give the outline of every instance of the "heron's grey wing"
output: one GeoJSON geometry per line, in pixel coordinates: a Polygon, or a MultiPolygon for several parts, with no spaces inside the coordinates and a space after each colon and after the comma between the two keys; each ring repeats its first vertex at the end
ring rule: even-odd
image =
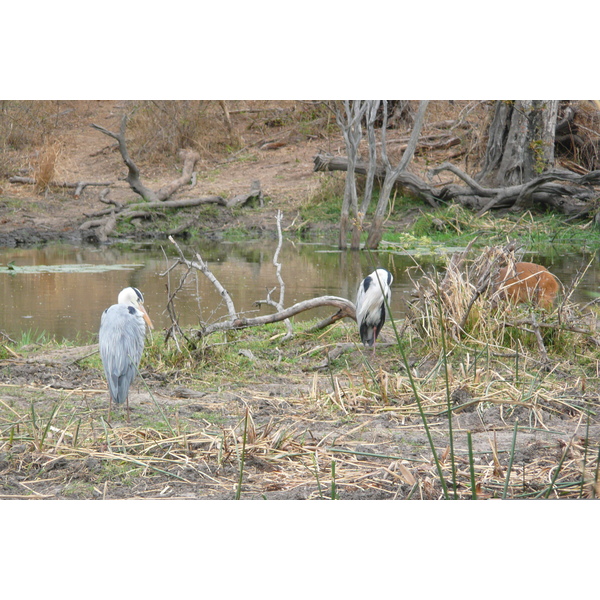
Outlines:
{"type": "Polygon", "coordinates": [[[99,347],[102,360],[111,395],[115,402],[121,403],[126,400],[131,383],[135,377],[144,347],[145,325],[141,313],[134,308],[123,305],[113,305],[102,314],[99,336],[99,347]]]}

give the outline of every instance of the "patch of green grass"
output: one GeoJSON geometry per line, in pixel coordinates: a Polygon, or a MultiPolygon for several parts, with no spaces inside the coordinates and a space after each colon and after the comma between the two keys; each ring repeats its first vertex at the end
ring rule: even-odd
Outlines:
{"type": "Polygon", "coordinates": [[[314,222],[322,221],[329,222],[339,220],[340,213],[344,192],[344,178],[334,173],[324,173],[319,176],[320,181],[320,185],[313,193],[303,204],[300,211],[300,215],[303,221],[314,222]]]}
{"type": "Polygon", "coordinates": [[[33,344],[40,345],[45,345],[49,343],[50,339],[49,335],[44,331],[39,331],[36,329],[28,330],[21,332],[21,336],[17,340],[17,348],[20,349],[26,346],[29,346],[33,344]]]}
{"type": "Polygon", "coordinates": [[[72,348],[95,343],[97,341],[92,334],[87,335],[79,334],[73,339],[65,339],[59,340],[55,337],[44,330],[30,329],[21,332],[19,337],[15,339],[16,344],[5,344],[13,350],[17,352],[27,352],[32,350],[39,351],[42,349],[48,351],[63,348],[72,348]]]}
{"type": "MultiPolygon", "coordinates": [[[[13,197],[2,195],[0,195],[0,200],[5,210],[12,211],[19,210],[24,207],[24,200],[21,198],[13,197]]],[[[26,206],[30,206],[29,204],[26,206]]]]}
{"type": "Polygon", "coordinates": [[[145,347],[140,366],[140,369],[148,368],[149,369],[167,373],[173,370],[185,369],[189,370],[193,369],[194,361],[190,349],[184,339],[180,343],[179,349],[172,339],[165,343],[164,335],[158,332],[154,332],[146,337],[145,347]]]}
{"type": "Polygon", "coordinates": [[[253,237],[250,232],[246,227],[242,226],[237,227],[229,228],[223,233],[223,239],[230,241],[242,241],[247,240],[253,237]]]}
{"type": "Polygon", "coordinates": [[[257,154],[253,152],[245,152],[236,156],[236,161],[239,162],[245,163],[246,162],[256,162],[260,159],[259,158],[257,154]]]}
{"type": "Polygon", "coordinates": [[[191,416],[191,418],[198,421],[202,420],[214,425],[223,425],[227,423],[227,418],[222,415],[213,412],[199,411],[194,411],[191,416]]]}
{"type": "Polygon", "coordinates": [[[81,480],[72,480],[65,485],[62,492],[65,497],[77,499],[86,499],[94,496],[94,487],[93,483],[89,483],[81,480]]]}
{"type": "Polygon", "coordinates": [[[97,475],[97,481],[102,482],[106,481],[113,482],[118,482],[124,484],[130,483],[134,477],[140,475],[143,469],[141,467],[133,465],[129,462],[114,460],[104,461],[97,475]]]}
{"type": "Polygon", "coordinates": [[[384,240],[395,242],[405,242],[411,239],[401,237],[409,235],[418,240],[428,239],[434,244],[443,244],[455,246],[465,246],[479,235],[478,245],[503,245],[507,238],[515,240],[530,251],[550,256],[557,251],[563,253],[571,249],[584,250],[594,250],[600,247],[600,231],[593,229],[589,222],[577,222],[565,224],[564,217],[556,214],[534,215],[529,212],[517,214],[508,213],[503,215],[491,213],[478,217],[471,211],[459,205],[455,204],[432,211],[424,212],[406,232],[396,233],[385,232],[384,240]]]}

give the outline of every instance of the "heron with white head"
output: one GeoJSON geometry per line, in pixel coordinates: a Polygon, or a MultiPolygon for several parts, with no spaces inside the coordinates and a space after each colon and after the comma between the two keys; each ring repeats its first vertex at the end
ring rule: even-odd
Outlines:
{"type": "Polygon", "coordinates": [[[390,272],[382,268],[378,268],[361,282],[358,289],[356,301],[356,318],[362,343],[366,346],[373,347],[378,336],[385,322],[386,314],[386,302],[389,307],[391,296],[391,285],[394,278],[390,272]]]}
{"type": "Polygon", "coordinates": [[[99,349],[108,384],[111,406],[113,401],[117,404],[126,403],[129,411],[128,395],[130,386],[136,374],[143,351],[147,324],[149,328],[153,330],[153,325],[143,305],[144,299],[138,288],[129,287],[124,289],[119,293],[117,303],[106,309],[102,314],[99,335],[99,349]]]}

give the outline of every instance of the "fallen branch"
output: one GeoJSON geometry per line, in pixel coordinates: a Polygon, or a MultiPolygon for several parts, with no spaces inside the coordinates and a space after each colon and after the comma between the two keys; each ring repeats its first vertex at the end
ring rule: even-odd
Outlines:
{"type": "Polygon", "coordinates": [[[103,220],[105,221],[98,227],[94,233],[99,242],[106,242],[109,236],[117,225],[117,217],[113,211],[108,218],[103,220]]]}
{"type": "Polygon", "coordinates": [[[110,234],[116,226],[117,219],[113,210],[108,218],[89,221],[80,226],[80,231],[89,231],[94,227],[94,231],[84,236],[90,241],[97,241],[103,243],[107,241],[110,234]]]}
{"type": "Polygon", "coordinates": [[[261,189],[260,180],[256,180],[252,182],[250,192],[236,196],[225,202],[225,207],[231,208],[245,205],[247,203],[251,200],[258,199],[261,207],[263,206],[263,194],[261,189]]]}
{"type": "Polygon", "coordinates": [[[197,252],[195,261],[188,260],[173,237],[169,235],[169,240],[175,247],[179,255],[178,264],[185,264],[188,268],[201,271],[213,284],[226,303],[229,316],[228,320],[211,324],[196,332],[197,338],[205,337],[215,332],[240,329],[283,321],[305,311],[324,306],[333,306],[339,309],[337,319],[348,317],[356,320],[356,311],[354,303],[344,298],[333,296],[322,296],[297,303],[291,307],[281,310],[274,314],[249,318],[244,318],[239,316],[228,292],[211,272],[208,266],[197,252]]]}
{"type": "Polygon", "coordinates": [[[180,150],[180,156],[184,162],[181,176],[165,186],[161,188],[156,192],[143,184],[140,178],[140,170],[130,156],[127,148],[125,136],[126,128],[129,115],[124,113],[121,122],[120,131],[116,133],[96,124],[92,124],[91,127],[112,138],[117,140],[120,152],[124,162],[128,169],[128,174],[125,179],[129,184],[133,191],[149,202],[160,202],[166,200],[180,188],[191,180],[194,167],[199,158],[198,152],[190,150],[180,150]]]}
{"type": "Polygon", "coordinates": [[[586,209],[584,204],[578,204],[575,200],[588,202],[596,198],[597,193],[592,186],[600,184],[600,171],[593,171],[580,175],[570,171],[555,169],[547,171],[527,183],[499,188],[486,188],[454,165],[446,162],[429,171],[429,179],[443,171],[449,171],[461,179],[468,187],[463,187],[453,184],[447,185],[439,192],[439,196],[446,200],[457,200],[463,204],[478,210],[477,216],[481,216],[493,208],[507,208],[522,209],[532,202],[547,204],[566,214],[579,214],[586,209]],[[553,181],[566,181],[572,186],[557,185],[553,181]]]}
{"type": "MultiPolygon", "coordinates": [[[[96,182],[80,181],[78,182],[50,182],[47,186],[62,188],[75,189],[74,195],[75,199],[79,198],[84,189],[89,186],[102,186],[106,187],[111,185],[115,182],[96,182]]],[[[8,179],[10,183],[37,185],[36,178],[15,176],[8,179]]]]}
{"type": "MultiPolygon", "coordinates": [[[[407,171],[401,171],[395,178],[394,185],[407,188],[414,194],[425,199],[431,206],[437,208],[438,205],[436,195],[431,187],[416,175],[407,171]]],[[[321,152],[313,158],[315,172],[326,171],[348,171],[348,159],[345,157],[336,157],[327,153],[321,152]]],[[[368,164],[363,161],[357,161],[355,167],[354,172],[361,175],[366,175],[368,171],[368,164]]],[[[381,182],[385,179],[385,169],[382,165],[378,165],[375,172],[375,177],[381,182]]]]}
{"type": "MultiPolygon", "coordinates": [[[[81,224],[79,228],[82,232],[97,228],[99,229],[85,236],[89,239],[95,238],[99,241],[106,241],[108,234],[115,228],[117,220],[125,218],[147,218],[151,216],[150,210],[179,209],[191,208],[205,204],[216,204],[228,208],[243,205],[253,199],[259,199],[262,203],[262,192],[259,181],[254,181],[249,193],[237,196],[228,200],[220,196],[210,196],[199,198],[144,202],[140,202],[124,205],[106,199],[104,192],[101,201],[106,204],[110,204],[114,206],[94,213],[86,213],[86,217],[92,217],[92,219],[81,224]],[[97,217],[105,217],[104,219],[97,217]]],[[[180,228],[171,234],[175,235],[184,230],[180,228]]]]}
{"type": "Polygon", "coordinates": [[[250,318],[237,318],[226,322],[214,323],[197,332],[197,337],[205,337],[218,331],[222,331],[234,329],[240,329],[273,323],[285,320],[308,310],[324,306],[333,306],[339,309],[341,314],[339,318],[348,317],[356,320],[355,308],[354,304],[350,301],[344,298],[333,296],[323,296],[299,302],[282,311],[269,315],[261,316],[250,318]]]}

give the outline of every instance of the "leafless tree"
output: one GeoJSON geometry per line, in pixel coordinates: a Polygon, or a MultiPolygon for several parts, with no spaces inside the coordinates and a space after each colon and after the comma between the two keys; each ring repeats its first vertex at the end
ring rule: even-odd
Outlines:
{"type": "MultiPolygon", "coordinates": [[[[391,190],[399,187],[437,207],[440,201],[447,203],[457,202],[481,215],[491,209],[507,209],[521,211],[537,205],[552,209],[567,215],[570,219],[596,213],[598,204],[598,187],[600,183],[600,171],[578,167],[573,169],[557,168],[555,161],[556,140],[559,132],[563,141],[577,142],[573,122],[573,111],[567,111],[557,123],[559,102],[554,100],[522,100],[490,102],[492,116],[487,133],[487,148],[478,174],[471,175],[449,161],[429,169],[427,181],[407,169],[417,145],[426,149],[429,143],[428,136],[419,137],[422,121],[416,116],[410,139],[398,165],[393,169],[386,155],[389,144],[384,141],[386,129],[385,110],[381,130],[381,159],[375,169],[375,178],[380,184],[380,200],[374,214],[366,244],[368,248],[376,248],[380,242],[391,190]],[[453,181],[441,181],[436,176],[445,171],[455,176],[453,181]]],[[[348,171],[348,158],[319,153],[314,159],[315,171],[336,170],[348,171]]],[[[352,165],[353,173],[367,176],[373,165],[356,159],[352,165]]],[[[448,144],[454,145],[457,140],[449,138],[434,142],[438,148],[448,144]]],[[[600,145],[597,135],[584,144],[587,149],[600,145]]],[[[593,169],[597,164],[593,158],[589,163],[593,169]]],[[[420,110],[425,110],[425,103],[421,103],[420,110]]]]}
{"type": "Polygon", "coordinates": [[[358,204],[355,174],[355,167],[358,157],[358,149],[362,136],[362,129],[361,122],[369,106],[369,102],[357,100],[344,100],[341,107],[336,107],[335,114],[337,123],[343,135],[348,159],[348,167],[345,182],[345,188],[340,218],[339,240],[338,247],[344,250],[347,246],[347,236],[349,228],[350,211],[356,219],[358,212],[358,204]]]}
{"type": "Polygon", "coordinates": [[[372,199],[375,178],[377,167],[377,142],[375,126],[381,101],[376,101],[369,101],[365,115],[365,124],[367,135],[369,154],[369,159],[362,204],[354,219],[354,223],[351,242],[351,249],[360,249],[360,238],[363,227],[364,219],[372,199]]]}
{"type": "Polygon", "coordinates": [[[413,157],[424,121],[425,115],[429,101],[421,101],[416,116],[408,144],[398,164],[393,169],[388,156],[386,146],[387,112],[387,101],[383,101],[383,124],[381,128],[381,151],[385,169],[385,176],[379,192],[379,198],[369,232],[366,246],[371,249],[377,249],[382,238],[385,216],[389,206],[391,192],[399,175],[405,171],[413,157]]]}

